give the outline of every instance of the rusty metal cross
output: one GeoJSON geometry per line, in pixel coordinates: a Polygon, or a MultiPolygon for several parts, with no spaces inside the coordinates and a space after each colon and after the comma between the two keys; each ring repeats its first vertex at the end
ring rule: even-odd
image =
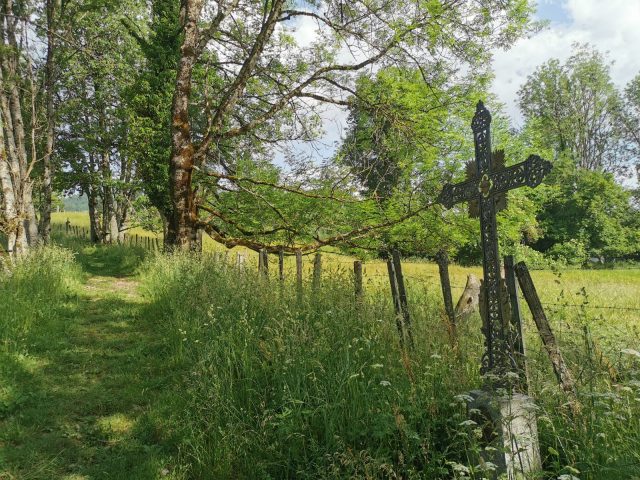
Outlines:
{"type": "Polygon", "coordinates": [[[491,115],[480,100],[477,105],[476,111],[471,125],[474,135],[477,176],[464,182],[445,185],[438,199],[445,208],[450,208],[460,202],[477,200],[479,204],[483,258],[484,287],[485,337],[485,352],[482,359],[482,373],[491,373],[501,376],[510,370],[509,350],[507,334],[502,308],[503,302],[501,284],[501,273],[496,216],[496,198],[510,190],[524,186],[537,187],[552,167],[551,163],[536,155],[531,155],[525,161],[507,168],[499,168],[492,159],[490,131],[491,115]]]}

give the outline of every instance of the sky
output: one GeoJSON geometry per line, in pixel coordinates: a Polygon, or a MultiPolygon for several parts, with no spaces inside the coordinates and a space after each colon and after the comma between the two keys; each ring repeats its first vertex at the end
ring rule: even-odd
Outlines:
{"type": "MultiPolygon", "coordinates": [[[[536,67],[555,57],[563,62],[571,55],[573,43],[588,43],[604,54],[611,63],[611,78],[620,89],[640,71],[640,0],[537,0],[536,19],[548,21],[548,25],[541,31],[528,38],[521,39],[508,50],[497,50],[493,52],[493,67],[495,74],[492,91],[504,105],[514,127],[522,127],[522,118],[517,105],[517,91],[536,67]]],[[[346,113],[337,107],[329,107],[323,116],[325,136],[313,145],[299,143],[293,148],[300,154],[305,154],[320,161],[331,156],[342,136],[346,123],[346,113]]],[[[306,44],[314,40],[315,23],[306,19],[298,26],[295,35],[299,43],[306,44]]]]}
{"type": "Polygon", "coordinates": [[[612,61],[611,72],[612,79],[617,86],[623,88],[627,82],[640,72],[640,56],[637,51],[640,44],[640,0],[538,0],[536,19],[549,21],[549,25],[542,31],[529,38],[519,40],[507,51],[495,51],[493,64],[495,76],[492,90],[505,105],[506,110],[516,127],[522,126],[522,117],[517,108],[517,90],[536,67],[551,58],[556,58],[562,61],[570,57],[573,43],[589,43],[601,52],[607,54],[607,58],[612,61]]]}

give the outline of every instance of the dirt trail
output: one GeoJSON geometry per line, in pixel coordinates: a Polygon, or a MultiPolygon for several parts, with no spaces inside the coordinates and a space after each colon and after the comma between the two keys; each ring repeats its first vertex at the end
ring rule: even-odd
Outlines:
{"type": "Polygon", "coordinates": [[[5,415],[0,410],[0,429],[4,432],[0,437],[0,479],[140,479],[171,478],[162,430],[162,418],[153,412],[154,401],[163,390],[166,379],[159,365],[162,349],[151,323],[142,318],[147,306],[138,292],[138,283],[134,278],[94,275],[88,278],[76,301],[70,303],[64,324],[53,327],[29,349],[29,354],[15,370],[23,401],[18,409],[5,415]]]}

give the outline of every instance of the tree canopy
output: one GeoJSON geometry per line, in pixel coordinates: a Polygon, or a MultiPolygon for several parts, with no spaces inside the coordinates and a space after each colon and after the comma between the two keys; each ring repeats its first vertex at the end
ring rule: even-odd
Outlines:
{"type": "Polygon", "coordinates": [[[536,30],[531,2],[523,0],[492,0],[484,2],[325,1],[181,0],[61,2],[57,0],[6,0],[2,6],[0,177],[2,188],[1,227],[12,253],[20,254],[33,245],[49,241],[51,206],[59,193],[82,194],[87,200],[93,242],[117,242],[135,224],[163,231],[167,248],[198,249],[201,230],[223,245],[275,251],[310,251],[329,245],[374,256],[393,244],[409,254],[428,256],[443,248],[462,259],[478,260],[477,223],[468,217],[464,206],[445,213],[435,202],[444,182],[465,178],[465,165],[474,155],[469,122],[477,99],[487,100],[494,114],[494,144],[505,151],[507,164],[517,163],[533,152],[554,161],[557,171],[538,194],[525,190],[510,193],[508,208],[500,215],[502,247],[520,252],[534,248],[553,258],[565,258],[574,249],[580,256],[636,257],[637,208],[634,193],[623,185],[639,155],[640,76],[620,91],[611,81],[607,57],[589,46],[579,44],[566,62],[551,59],[538,67],[520,90],[520,105],[526,124],[515,131],[491,91],[491,53],[536,30]],[[313,159],[300,148],[324,137],[323,121],[339,114],[348,116],[347,127],[335,150],[321,147],[313,159]]]}

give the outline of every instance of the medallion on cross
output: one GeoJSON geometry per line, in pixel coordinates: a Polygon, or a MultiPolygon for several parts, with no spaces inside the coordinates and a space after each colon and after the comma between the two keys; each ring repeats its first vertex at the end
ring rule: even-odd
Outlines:
{"type": "Polygon", "coordinates": [[[488,197],[491,190],[493,186],[493,182],[489,175],[485,173],[480,180],[478,187],[478,190],[480,194],[484,197],[488,197]]]}

